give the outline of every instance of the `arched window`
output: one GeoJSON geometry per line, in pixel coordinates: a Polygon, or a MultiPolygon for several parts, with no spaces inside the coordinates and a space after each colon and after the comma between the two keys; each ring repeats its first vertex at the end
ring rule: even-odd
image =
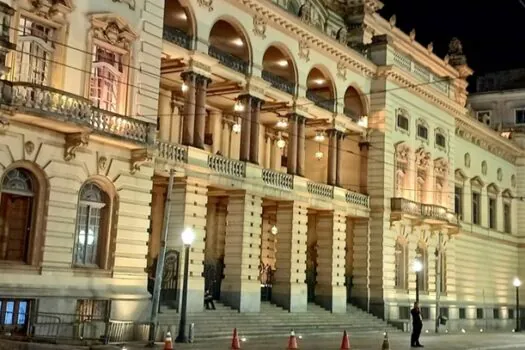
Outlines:
{"type": "Polygon", "coordinates": [[[76,230],[76,243],[74,257],[74,262],[76,265],[89,266],[101,265],[101,259],[103,255],[102,249],[105,238],[105,229],[107,225],[108,200],[106,195],[97,184],[91,182],[86,184],[81,188],[78,208],[76,230]]]}
{"type": "Polygon", "coordinates": [[[440,262],[440,292],[442,293],[446,293],[447,288],[447,282],[446,284],[447,278],[447,268],[446,270],[447,264],[446,254],[443,250],[440,255],[440,259],[439,264],[440,262]]]}
{"type": "Polygon", "coordinates": [[[403,241],[404,240],[398,238],[396,242],[395,251],[395,289],[408,289],[408,280],[407,276],[408,264],[408,246],[407,242],[403,241]]]}
{"type": "Polygon", "coordinates": [[[419,273],[419,290],[424,292],[428,291],[428,270],[429,272],[428,265],[428,250],[425,244],[421,243],[420,243],[416,251],[416,255],[422,264],[422,269],[419,273]]]}
{"type": "Polygon", "coordinates": [[[15,261],[29,263],[29,257],[30,251],[35,199],[35,182],[34,178],[30,172],[22,168],[15,168],[6,173],[2,180],[0,211],[0,260],[9,261],[15,261]]]}

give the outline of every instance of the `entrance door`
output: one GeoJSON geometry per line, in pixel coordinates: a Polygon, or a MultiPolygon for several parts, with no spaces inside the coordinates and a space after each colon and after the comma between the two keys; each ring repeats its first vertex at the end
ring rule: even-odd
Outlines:
{"type": "Polygon", "coordinates": [[[205,286],[205,290],[209,290],[215,300],[220,300],[220,296],[221,284],[223,277],[223,272],[224,268],[223,257],[218,259],[208,259],[205,264],[204,269],[205,286]]]}
{"type": "Polygon", "coordinates": [[[160,299],[161,303],[170,307],[177,308],[177,293],[178,283],[179,263],[180,255],[179,251],[173,250],[169,250],[166,254],[165,258],[165,262],[162,281],[161,288],[161,297],[160,299]]]}

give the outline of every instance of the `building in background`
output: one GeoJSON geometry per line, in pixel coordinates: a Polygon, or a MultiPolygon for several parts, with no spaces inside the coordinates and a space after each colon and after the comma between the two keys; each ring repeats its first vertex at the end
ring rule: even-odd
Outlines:
{"type": "Polygon", "coordinates": [[[458,39],[451,40],[448,55],[442,59],[416,41],[416,30],[406,34],[396,27],[395,16],[386,21],[377,12],[383,5],[378,1],[244,1],[204,0],[18,1],[3,5],[3,79],[0,87],[2,106],[0,144],[1,185],[0,248],[0,316],[13,315],[23,333],[31,316],[61,314],[92,319],[146,320],[148,313],[147,275],[158,255],[169,169],[176,169],[163,287],[163,304],[178,308],[182,282],[181,231],[191,226],[197,238],[191,250],[188,310],[202,311],[205,287],[219,300],[241,312],[260,312],[263,298],[295,313],[305,312],[310,301],[338,314],[346,311],[349,302],[392,322],[407,322],[417,283],[411,266],[416,258],[424,264],[418,283],[425,321],[447,315],[450,329],[477,327],[514,327],[514,276],[521,276],[523,219],[518,217],[525,184],[522,148],[481,122],[466,109],[468,76],[472,75],[458,39]],[[271,285],[271,297],[260,285],[271,285]],[[433,307],[440,294],[440,311],[433,307]]]}

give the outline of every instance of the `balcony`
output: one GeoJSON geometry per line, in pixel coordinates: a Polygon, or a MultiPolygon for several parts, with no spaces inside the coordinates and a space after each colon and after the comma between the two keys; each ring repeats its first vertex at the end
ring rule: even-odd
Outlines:
{"type": "Polygon", "coordinates": [[[334,100],[325,98],[314,93],[310,91],[306,91],[306,98],[311,101],[317,106],[331,112],[335,112],[335,105],[334,100]]]}
{"type": "Polygon", "coordinates": [[[262,169],[262,179],[264,183],[270,186],[285,190],[293,190],[293,175],[288,174],[276,171],[269,169],[262,169]]]}
{"type": "Polygon", "coordinates": [[[445,208],[437,205],[425,204],[402,198],[391,198],[391,217],[393,221],[398,221],[406,218],[424,224],[430,224],[435,225],[439,224],[448,226],[458,228],[460,224],[458,217],[455,213],[449,211],[445,208]]]}
{"type": "Polygon", "coordinates": [[[238,72],[242,73],[246,75],[248,74],[249,66],[248,62],[247,62],[242,59],[231,54],[221,50],[211,45],[209,46],[208,55],[218,60],[221,64],[238,72]]]}
{"type": "Polygon", "coordinates": [[[181,30],[177,28],[165,25],[164,24],[163,33],[163,39],[172,43],[179,46],[189,50],[191,48],[192,38],[188,34],[181,30]]]}
{"type": "Polygon", "coordinates": [[[71,122],[80,127],[87,127],[96,133],[137,144],[153,145],[155,141],[156,125],[131,118],[94,107],[91,102],[83,97],[49,87],[25,82],[15,82],[0,80],[0,103],[19,112],[62,122],[71,122]]]}
{"type": "Polygon", "coordinates": [[[358,122],[359,120],[359,116],[355,115],[354,111],[348,107],[344,107],[343,112],[343,114],[355,122],[358,122]]]}
{"type": "Polygon", "coordinates": [[[262,74],[262,78],[266,81],[270,83],[272,87],[287,93],[294,96],[296,88],[296,84],[293,83],[288,81],[277,75],[263,69],[262,74]]]}
{"type": "Polygon", "coordinates": [[[241,161],[228,158],[217,155],[208,155],[208,167],[212,170],[220,174],[229,176],[234,177],[244,178],[246,173],[246,163],[241,161]]]}

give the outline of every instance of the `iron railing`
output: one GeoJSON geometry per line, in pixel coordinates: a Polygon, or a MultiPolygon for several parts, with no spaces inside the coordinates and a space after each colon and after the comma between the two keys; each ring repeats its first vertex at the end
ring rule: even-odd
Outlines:
{"type": "Polygon", "coordinates": [[[266,81],[272,84],[271,85],[271,86],[277,89],[287,93],[291,95],[294,95],[296,90],[296,84],[285,79],[275,74],[265,70],[263,70],[262,73],[262,78],[266,81]]]}
{"type": "Polygon", "coordinates": [[[216,59],[223,65],[243,74],[247,75],[249,70],[249,63],[242,59],[211,45],[210,45],[208,50],[208,54],[212,57],[216,59]]]}
{"type": "Polygon", "coordinates": [[[163,39],[189,50],[191,46],[193,39],[192,37],[183,31],[177,28],[166,25],[164,25],[163,32],[163,39]]]}
{"type": "Polygon", "coordinates": [[[315,93],[311,91],[307,91],[306,94],[306,98],[311,101],[317,106],[321,108],[325,109],[331,112],[335,112],[335,105],[334,100],[330,98],[328,99],[318,95],[315,93]]]}

